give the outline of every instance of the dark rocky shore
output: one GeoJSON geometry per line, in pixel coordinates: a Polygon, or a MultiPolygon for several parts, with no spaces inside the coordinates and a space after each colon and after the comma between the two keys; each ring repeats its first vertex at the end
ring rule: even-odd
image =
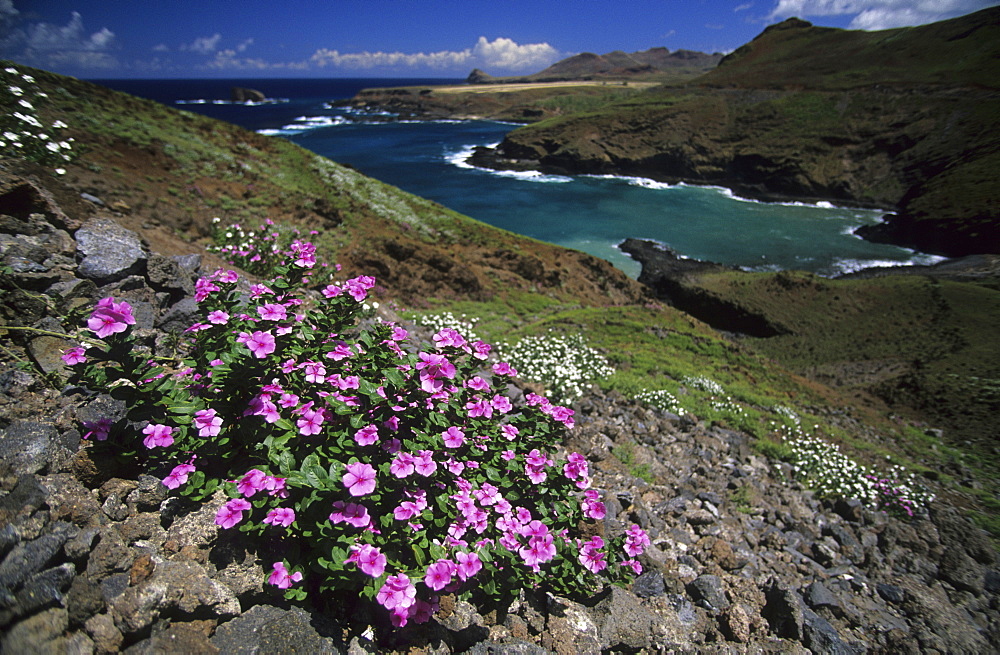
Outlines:
{"type": "MultiPolygon", "coordinates": [[[[525,589],[511,608],[482,615],[471,604],[448,597],[429,624],[389,631],[380,614],[353,598],[337,598],[334,606],[290,606],[266,585],[260,545],[213,523],[221,495],[200,506],[173,497],[156,477],[112,468],[91,454],[78,423],[114,407],[108,396],[54,384],[44,374],[60,372],[59,351],[68,344],[57,336],[10,331],[4,349],[32,361],[38,368],[19,367],[7,355],[0,366],[0,646],[2,653],[277,653],[281,652],[546,653],[646,652],[747,653],[989,653],[1000,643],[1000,579],[995,550],[985,535],[945,502],[936,500],[927,514],[908,522],[863,508],[856,500],[823,501],[801,486],[790,466],[761,457],[750,448],[751,437],[700,420],[651,410],[614,395],[593,393],[576,402],[577,427],[570,431],[567,447],[586,454],[608,506],[608,530],[636,522],[649,532],[654,545],[642,557],[644,572],[628,589],[608,588],[588,599],[563,599],[540,589],[525,589]],[[627,469],[611,451],[630,447],[634,466],[627,469]]],[[[9,177],[0,181],[0,252],[5,267],[3,310],[7,324],[61,332],[59,317],[111,294],[132,303],[141,340],[154,354],[169,347],[168,334],[192,322],[192,283],[204,271],[199,256],[165,257],[149,251],[140,236],[103,217],[79,225],[70,206],[62,206],[36,181],[9,177]]],[[[846,430],[863,435],[868,428],[846,413],[829,417],[846,430]]],[[[680,259],[662,265],[678,275],[702,264],[680,259]]]]}

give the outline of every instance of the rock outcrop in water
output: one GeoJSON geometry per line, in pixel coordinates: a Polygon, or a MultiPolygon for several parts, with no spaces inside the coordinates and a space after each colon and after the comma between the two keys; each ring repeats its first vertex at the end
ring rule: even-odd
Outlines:
{"type": "Polygon", "coordinates": [[[266,99],[266,95],[261,91],[254,89],[242,87],[231,87],[230,92],[231,101],[240,103],[251,102],[261,102],[266,99]]]}

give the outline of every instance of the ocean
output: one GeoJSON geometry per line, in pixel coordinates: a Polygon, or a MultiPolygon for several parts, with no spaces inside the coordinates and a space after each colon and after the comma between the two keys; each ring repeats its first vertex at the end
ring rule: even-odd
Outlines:
{"type": "Polygon", "coordinates": [[[402,121],[390,115],[365,113],[346,107],[344,101],[362,88],[461,83],[458,79],[359,79],[93,80],[99,84],[291,141],[338,162],[348,164],[373,177],[500,228],[605,258],[635,278],[641,266],[615,247],[628,237],[648,239],[667,245],[682,256],[738,266],[748,270],[805,270],[829,277],[866,267],[934,263],[942,258],[894,246],[867,242],[852,234],[857,227],[878,222],[883,212],[833,206],[828,203],[764,203],[742,198],[725,188],[656,183],[650,180],[619,176],[564,176],[490,171],[473,167],[465,161],[475,146],[497,144],[518,125],[493,121],[402,121]],[[257,88],[269,98],[260,104],[230,103],[228,90],[233,86],[257,88]]]}

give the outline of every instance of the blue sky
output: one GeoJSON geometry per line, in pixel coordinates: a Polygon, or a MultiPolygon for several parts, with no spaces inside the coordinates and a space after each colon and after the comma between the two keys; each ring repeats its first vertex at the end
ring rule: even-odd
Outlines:
{"type": "Polygon", "coordinates": [[[535,72],[560,59],[581,52],[635,51],[659,46],[725,53],[752,39],[768,25],[796,15],[819,25],[869,30],[920,24],[957,16],[998,4],[1000,0],[695,0],[333,0],[169,0],[0,0],[0,58],[84,78],[304,77],[464,77],[475,67],[497,76],[535,72]]]}

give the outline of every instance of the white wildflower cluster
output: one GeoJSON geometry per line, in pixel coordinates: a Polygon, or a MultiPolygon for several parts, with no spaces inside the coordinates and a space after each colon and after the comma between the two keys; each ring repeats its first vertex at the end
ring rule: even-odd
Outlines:
{"type": "Polygon", "coordinates": [[[645,389],[634,396],[635,400],[639,401],[668,413],[679,414],[684,411],[677,398],[667,390],[649,390],[645,389]]]}
{"type": "Polygon", "coordinates": [[[934,495],[917,481],[916,476],[897,465],[891,466],[885,474],[859,464],[841,452],[838,447],[817,437],[804,435],[790,442],[795,469],[819,495],[826,497],[856,498],[872,508],[885,510],[898,515],[912,516],[933,501],[934,495]]]}
{"type": "Polygon", "coordinates": [[[712,410],[718,413],[734,416],[741,416],[745,414],[745,410],[743,406],[738,403],[731,397],[725,395],[721,397],[712,398],[710,402],[710,406],[712,410]]]}
{"type": "Polygon", "coordinates": [[[786,406],[776,405],[771,408],[772,412],[786,419],[795,425],[800,426],[801,424],[801,418],[795,410],[786,406]]]}
{"type": "Polygon", "coordinates": [[[475,324],[480,320],[476,317],[469,317],[463,313],[460,317],[456,317],[452,312],[443,312],[435,314],[427,314],[419,316],[414,319],[416,323],[430,328],[436,333],[443,329],[453,329],[463,336],[468,342],[473,343],[481,340],[475,332],[475,324]]]}
{"type": "Polygon", "coordinates": [[[0,116],[0,156],[30,160],[46,166],[52,166],[58,175],[66,172],[61,166],[71,160],[72,138],[60,138],[59,132],[68,127],[63,121],[57,120],[47,126],[37,115],[37,109],[48,95],[36,89],[34,77],[20,71],[12,65],[3,65],[0,69],[0,102],[6,109],[0,116]]]}
{"type": "Polygon", "coordinates": [[[513,345],[497,344],[499,357],[508,362],[518,371],[519,377],[546,385],[545,394],[563,403],[580,397],[592,382],[612,375],[616,371],[599,352],[587,345],[581,334],[559,335],[550,333],[544,336],[528,336],[513,345]]]}
{"type": "Polygon", "coordinates": [[[724,395],[725,391],[720,384],[709,378],[702,376],[685,376],[682,380],[682,384],[715,395],[724,395]]]}

